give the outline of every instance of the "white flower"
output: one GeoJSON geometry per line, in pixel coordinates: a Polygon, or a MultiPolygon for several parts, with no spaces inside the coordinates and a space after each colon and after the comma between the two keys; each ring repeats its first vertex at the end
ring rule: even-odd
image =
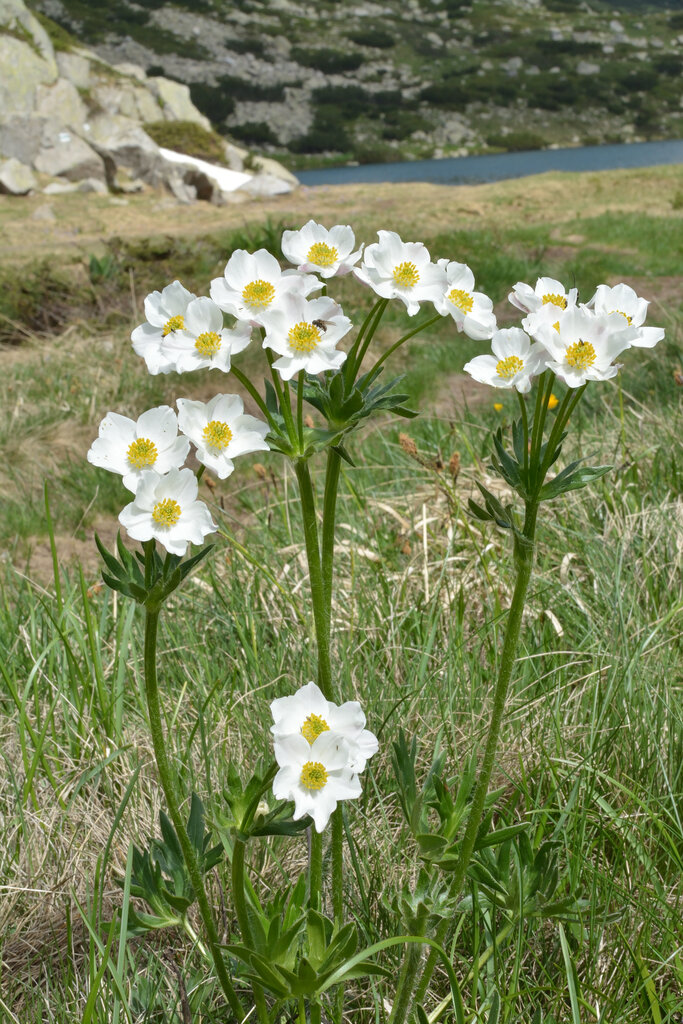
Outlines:
{"type": "Polygon", "coordinates": [[[174,469],[162,476],[149,470],[142,473],[137,488],[134,501],[126,506],[119,515],[119,520],[133,540],[145,541],[155,538],[172,554],[181,555],[185,554],[188,544],[201,544],[206,535],[217,530],[207,506],[201,501],[197,501],[198,485],[194,474],[189,468],[174,469]]]}
{"type": "Polygon", "coordinates": [[[437,312],[444,316],[450,314],[453,318],[459,330],[474,340],[485,340],[491,338],[496,328],[496,318],[493,312],[493,301],[485,294],[474,290],[475,281],[473,273],[467,265],[440,258],[436,264],[445,270],[446,278],[444,293],[435,304],[437,312]]]}
{"type": "Polygon", "coordinates": [[[598,314],[608,315],[613,312],[620,313],[628,327],[637,328],[637,336],[632,339],[630,343],[631,347],[653,348],[664,336],[664,329],[655,327],[643,327],[647,312],[649,301],[639,297],[631,287],[622,283],[612,287],[602,284],[598,286],[595,294],[587,305],[598,314]]]}
{"type": "Polygon", "coordinates": [[[546,323],[538,328],[537,336],[549,354],[548,367],[571,388],[579,387],[589,380],[605,380],[614,377],[620,366],[612,364],[615,357],[630,345],[636,329],[624,327],[621,314],[613,313],[608,316],[598,316],[585,307],[567,309],[557,328],[546,323]]]}
{"type": "Polygon", "coordinates": [[[418,312],[420,302],[429,301],[436,303],[442,299],[446,284],[446,275],[443,267],[430,262],[430,254],[422,242],[404,243],[396,232],[379,230],[379,242],[368,245],[365,250],[363,262],[359,268],[354,269],[355,276],[364,283],[369,285],[379,296],[386,298],[399,298],[405,303],[408,315],[413,316],[418,312]]]}
{"type": "Polygon", "coordinates": [[[224,277],[215,279],[211,282],[210,295],[219,307],[239,319],[261,325],[263,313],[277,307],[283,295],[295,292],[304,295],[322,287],[320,280],[313,275],[303,275],[294,270],[282,271],[277,259],[264,248],[252,254],[242,250],[235,250],[225,268],[224,277]]]}
{"type": "Polygon", "coordinates": [[[144,305],[147,322],[135,328],[131,335],[134,351],[144,358],[150,374],[169,373],[175,369],[175,361],[167,355],[167,340],[177,331],[185,328],[185,315],[188,305],[196,297],[176,280],[161,292],[155,291],[146,297],[144,305]]]}
{"type": "Polygon", "coordinates": [[[348,274],[357,262],[362,252],[362,247],[353,253],[355,238],[352,228],[347,225],[335,225],[330,230],[310,219],[299,231],[287,230],[283,232],[281,245],[283,253],[290,262],[297,265],[299,271],[318,273],[321,277],[326,279],[336,275],[348,274]]]}
{"type": "Polygon", "coordinates": [[[263,326],[266,332],[263,344],[281,356],[272,364],[284,380],[289,380],[302,370],[312,374],[338,369],[346,359],[346,353],[335,349],[335,344],[348,333],[352,326],[351,321],[343,314],[340,306],[329,297],[322,297],[308,301],[301,295],[289,294],[284,296],[279,307],[263,315],[263,326]]]}
{"type": "Polygon", "coordinates": [[[221,479],[227,478],[234,470],[233,459],[240,455],[270,448],[264,439],[269,429],[267,424],[250,415],[244,413],[243,401],[238,395],[218,394],[207,403],[180,398],[176,400],[179,411],[178,420],[180,430],[187,435],[197,448],[197,459],[221,479]]]}
{"type": "Polygon", "coordinates": [[[533,289],[528,285],[522,282],[517,282],[508,297],[509,301],[518,308],[527,313],[536,313],[544,306],[548,305],[555,308],[560,313],[569,308],[576,306],[577,288],[572,288],[568,293],[562,284],[556,280],[546,277],[540,277],[533,289]]]}
{"type": "Polygon", "coordinates": [[[93,442],[87,454],[88,462],[122,475],[124,486],[135,493],[142,473],[151,470],[163,474],[184,464],[189,450],[189,441],[184,436],[178,436],[178,424],[175,412],[168,406],[164,405],[144,412],[136,421],[111,411],[100,423],[98,438],[93,442]]]}
{"type": "Polygon", "coordinates": [[[521,393],[527,393],[531,387],[532,377],[543,372],[548,362],[548,353],[540,342],[532,344],[527,334],[519,328],[499,329],[493,336],[491,344],[493,355],[478,355],[464,365],[464,370],[472,375],[474,379],[491,386],[505,388],[514,388],[521,393]]]}
{"type": "Polygon", "coordinates": [[[312,817],[317,831],[321,833],[340,800],[357,798],[361,792],[361,785],[357,775],[348,768],[349,752],[346,742],[341,736],[330,731],[325,731],[311,745],[302,734],[294,734],[275,739],[274,745],[275,757],[280,768],[273,782],[273,795],[280,800],[293,800],[295,804],[294,820],[298,820],[307,814],[312,817]]]}
{"type": "Polygon", "coordinates": [[[208,297],[201,297],[194,300],[188,305],[185,316],[185,328],[174,332],[167,342],[168,357],[174,360],[175,369],[180,373],[201,369],[219,369],[227,373],[231,365],[231,356],[243,350],[249,344],[252,327],[248,324],[239,322],[234,329],[223,328],[223,314],[217,305],[208,297]]]}
{"type": "Polygon", "coordinates": [[[293,734],[302,735],[311,745],[323,733],[330,731],[342,736],[349,748],[349,759],[346,766],[358,774],[364,770],[368,759],[378,750],[378,740],[369,730],[365,729],[366,718],[358,701],[350,701],[339,706],[327,700],[315,682],[310,682],[292,695],[275,699],[270,705],[274,723],[270,730],[276,739],[293,734]]]}

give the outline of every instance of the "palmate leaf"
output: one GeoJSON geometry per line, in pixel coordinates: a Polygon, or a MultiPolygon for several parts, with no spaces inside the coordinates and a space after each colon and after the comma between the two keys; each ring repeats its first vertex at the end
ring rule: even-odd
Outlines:
{"type": "Polygon", "coordinates": [[[541,500],[549,500],[569,491],[582,488],[610,472],[614,468],[610,465],[577,468],[583,460],[577,460],[571,463],[554,478],[543,486],[540,493],[541,500]]]}

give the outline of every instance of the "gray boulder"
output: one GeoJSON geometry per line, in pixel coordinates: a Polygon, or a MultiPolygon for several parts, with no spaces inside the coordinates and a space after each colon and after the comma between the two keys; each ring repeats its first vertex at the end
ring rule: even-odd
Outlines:
{"type": "Polygon", "coordinates": [[[0,154],[17,159],[23,163],[32,165],[42,148],[44,135],[49,131],[49,123],[46,118],[28,115],[16,115],[0,120],[0,154]]]}
{"type": "Polygon", "coordinates": [[[58,78],[52,85],[39,85],[36,91],[35,108],[37,115],[47,118],[54,123],[73,128],[80,128],[85,122],[87,118],[87,110],[76,87],[68,79],[58,78]]]}
{"type": "Polygon", "coordinates": [[[97,151],[72,131],[64,129],[51,133],[47,138],[43,135],[42,148],[32,163],[35,169],[52,177],[62,176],[73,182],[90,177],[105,180],[105,169],[102,158],[97,151]]]}
{"type": "Polygon", "coordinates": [[[273,175],[261,173],[255,176],[245,183],[239,186],[239,191],[245,192],[254,197],[265,198],[292,192],[294,187],[288,182],[279,177],[273,175]]]}
{"type": "Polygon", "coordinates": [[[0,115],[3,120],[14,115],[23,115],[31,113],[35,106],[35,97],[38,86],[50,84],[56,81],[57,71],[55,62],[44,59],[28,42],[24,42],[9,35],[0,35],[0,115]]]}
{"type": "Polygon", "coordinates": [[[205,116],[200,113],[191,101],[189,87],[184,84],[161,77],[152,77],[147,80],[147,84],[157,98],[162,109],[164,119],[190,121],[196,123],[210,131],[211,123],[205,116]]]}
{"type": "Polygon", "coordinates": [[[78,89],[88,89],[91,84],[91,61],[82,54],[69,51],[67,52],[60,52],[56,54],[57,65],[60,78],[66,79],[78,89]]]}
{"type": "Polygon", "coordinates": [[[136,122],[123,116],[102,114],[90,121],[84,134],[89,144],[103,160],[108,186],[114,190],[119,189],[118,174],[156,186],[163,183],[163,162],[157,145],[136,122]]]}
{"type": "Polygon", "coordinates": [[[37,182],[29,167],[14,158],[0,162],[0,193],[12,195],[25,195],[36,188],[37,182]]]}

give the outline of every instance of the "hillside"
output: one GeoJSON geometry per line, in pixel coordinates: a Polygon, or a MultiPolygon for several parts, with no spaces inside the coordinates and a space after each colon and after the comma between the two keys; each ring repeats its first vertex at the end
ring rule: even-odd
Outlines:
{"type": "Polygon", "coordinates": [[[288,157],[290,167],[350,161],[372,162],[497,150],[677,137],[683,133],[680,87],[683,14],[678,5],[561,0],[321,0],[313,6],[303,0],[236,0],[228,5],[217,0],[35,0],[33,6],[111,62],[130,62],[190,85],[192,100],[224,135],[263,152],[288,157]]]}

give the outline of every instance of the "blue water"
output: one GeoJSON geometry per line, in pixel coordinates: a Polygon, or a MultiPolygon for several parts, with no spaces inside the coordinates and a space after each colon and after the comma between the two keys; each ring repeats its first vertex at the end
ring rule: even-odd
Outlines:
{"type": "Polygon", "coordinates": [[[683,140],[662,141],[508,153],[489,155],[338,167],[298,172],[297,176],[303,185],[326,185],[371,182],[377,183],[418,181],[445,184],[470,184],[496,181],[552,171],[592,171],[683,163],[683,140]]]}

